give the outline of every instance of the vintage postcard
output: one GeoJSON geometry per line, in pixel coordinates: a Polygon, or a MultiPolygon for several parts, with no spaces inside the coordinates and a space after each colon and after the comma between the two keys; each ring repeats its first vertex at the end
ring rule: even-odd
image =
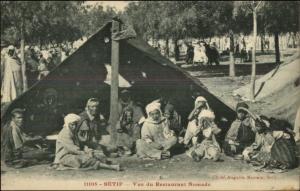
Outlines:
{"type": "Polygon", "coordinates": [[[1,190],[299,190],[300,90],[300,64],[299,1],[1,1],[1,190]]]}

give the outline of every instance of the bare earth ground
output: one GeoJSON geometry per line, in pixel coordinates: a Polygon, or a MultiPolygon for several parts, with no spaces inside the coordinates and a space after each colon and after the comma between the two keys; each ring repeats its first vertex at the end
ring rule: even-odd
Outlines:
{"type": "MultiPolygon", "coordinates": [[[[284,189],[289,190],[294,189],[299,191],[299,181],[300,167],[284,173],[273,174],[256,171],[243,161],[235,160],[229,157],[223,155],[221,162],[216,162],[205,160],[199,162],[195,162],[184,154],[180,154],[175,156],[171,159],[160,161],[149,161],[140,160],[133,156],[114,160],[121,163],[125,167],[125,171],[120,172],[116,172],[108,170],[90,171],[57,171],[48,169],[48,165],[40,165],[17,170],[6,168],[2,168],[1,173],[1,189],[12,189],[18,187],[24,189],[114,189],[134,189],[138,190],[145,189],[166,189],[173,190],[177,189],[194,190],[224,189],[229,190],[237,189],[242,190],[284,189]],[[167,185],[175,182],[182,184],[180,185],[167,185]],[[117,185],[112,186],[113,182],[118,182],[117,185]],[[135,185],[134,183],[140,183],[135,185]]],[[[237,66],[237,78],[228,78],[228,62],[224,61],[218,70],[215,68],[211,69],[195,67],[193,68],[185,67],[190,74],[198,78],[208,89],[212,93],[233,108],[239,100],[232,96],[232,91],[242,86],[250,81],[249,75],[251,71],[251,63],[242,64],[237,66]]],[[[260,76],[274,68],[274,54],[257,56],[259,63],[257,69],[260,76]]],[[[268,110],[268,104],[258,103],[250,103],[253,111],[259,112],[263,110],[268,110]]],[[[292,55],[291,51],[285,54],[292,55]]]]}

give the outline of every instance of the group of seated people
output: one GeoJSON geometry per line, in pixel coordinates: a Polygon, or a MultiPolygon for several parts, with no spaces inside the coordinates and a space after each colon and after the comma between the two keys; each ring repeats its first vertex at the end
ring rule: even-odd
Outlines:
{"type": "MultiPolygon", "coordinates": [[[[222,152],[229,156],[246,161],[261,169],[277,169],[284,170],[297,167],[296,147],[292,130],[279,120],[256,115],[250,112],[247,103],[238,103],[236,109],[237,117],[227,132],[224,142],[216,138],[223,129],[215,124],[215,115],[204,97],[200,96],[195,99],[194,107],[188,118],[188,124],[186,128],[182,127],[181,118],[172,103],[155,100],[145,107],[146,115],[145,117],[142,108],[129,99],[119,102],[119,114],[120,118],[115,128],[111,127],[109,122],[99,112],[99,100],[91,97],[87,102],[85,110],[79,114],[69,113],[64,118],[64,124],[56,139],[55,156],[51,168],[59,170],[66,169],[97,169],[104,168],[119,171],[124,169],[118,164],[113,162],[110,158],[135,155],[139,158],[156,160],[167,159],[171,157],[177,149],[183,148],[188,156],[195,161],[206,159],[217,161],[221,160],[222,152]],[[103,135],[110,135],[110,144],[104,144],[102,139],[103,135]]],[[[37,136],[30,136],[24,133],[24,110],[17,108],[11,112],[12,116],[11,121],[4,126],[1,140],[2,146],[2,155],[6,164],[16,168],[24,167],[34,162],[25,160],[24,156],[33,150],[32,147],[41,148],[37,143],[43,137],[37,136]]],[[[44,155],[50,152],[44,150],[44,155]]]]}

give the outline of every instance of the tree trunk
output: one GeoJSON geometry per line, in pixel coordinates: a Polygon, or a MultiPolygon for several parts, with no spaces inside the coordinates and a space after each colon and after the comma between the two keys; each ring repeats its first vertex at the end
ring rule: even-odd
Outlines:
{"type": "MultiPolygon", "coordinates": [[[[118,113],[118,98],[119,78],[119,42],[114,40],[112,40],[111,55],[111,86],[110,105],[110,123],[112,130],[112,138],[111,140],[113,144],[115,143],[116,133],[116,125],[119,118],[118,113]]],[[[113,33],[118,32],[120,29],[120,23],[117,21],[113,20],[112,25],[113,33]]]]}
{"type": "Polygon", "coordinates": [[[286,44],[286,48],[289,48],[289,44],[291,37],[291,33],[289,31],[287,40],[286,44]]]}
{"type": "Polygon", "coordinates": [[[180,53],[178,45],[178,39],[175,39],[174,42],[174,56],[176,61],[179,61],[180,53]]]}
{"type": "Polygon", "coordinates": [[[280,64],[280,56],[279,41],[279,34],[280,33],[276,32],[274,34],[275,50],[276,60],[275,60],[278,65],[280,64]]]}
{"type": "Polygon", "coordinates": [[[255,87],[256,69],[256,47],[257,29],[257,22],[256,9],[254,9],[253,14],[253,41],[252,58],[252,70],[251,74],[250,91],[250,99],[253,101],[255,101],[255,87]]]}
{"type": "Polygon", "coordinates": [[[232,31],[230,31],[230,59],[229,72],[229,76],[231,77],[235,77],[235,68],[234,53],[234,36],[232,31]]]}
{"type": "Polygon", "coordinates": [[[169,39],[167,36],[166,41],[166,50],[165,54],[168,58],[169,56],[169,39]]]}
{"type": "Polygon", "coordinates": [[[154,31],[152,34],[152,46],[155,47],[155,42],[154,31]]]}
{"type": "Polygon", "coordinates": [[[265,46],[264,42],[265,38],[264,34],[261,34],[261,52],[264,53],[264,44],[265,46]]]}
{"type": "Polygon", "coordinates": [[[296,33],[293,33],[292,36],[293,48],[296,48],[296,33]]]}
{"type": "Polygon", "coordinates": [[[22,24],[21,29],[21,48],[20,46],[21,50],[21,63],[23,84],[23,92],[27,91],[28,87],[27,82],[26,70],[25,55],[25,42],[24,31],[24,27],[22,24]]]}

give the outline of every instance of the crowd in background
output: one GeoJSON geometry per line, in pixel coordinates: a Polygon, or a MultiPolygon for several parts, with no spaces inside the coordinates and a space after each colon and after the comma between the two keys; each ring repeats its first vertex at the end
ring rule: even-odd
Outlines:
{"type": "Polygon", "coordinates": [[[52,70],[62,62],[78,48],[82,45],[86,38],[82,39],[84,40],[79,40],[72,43],[67,43],[60,46],[56,45],[56,46],[51,45],[40,47],[36,45],[32,46],[26,45],[24,51],[25,73],[22,72],[23,69],[21,63],[21,48],[7,43],[1,40],[1,103],[10,102],[20,95],[23,91],[24,87],[24,76],[26,76],[27,80],[26,86],[30,87],[36,82],[42,79],[49,74],[50,71],[52,70]]]}

